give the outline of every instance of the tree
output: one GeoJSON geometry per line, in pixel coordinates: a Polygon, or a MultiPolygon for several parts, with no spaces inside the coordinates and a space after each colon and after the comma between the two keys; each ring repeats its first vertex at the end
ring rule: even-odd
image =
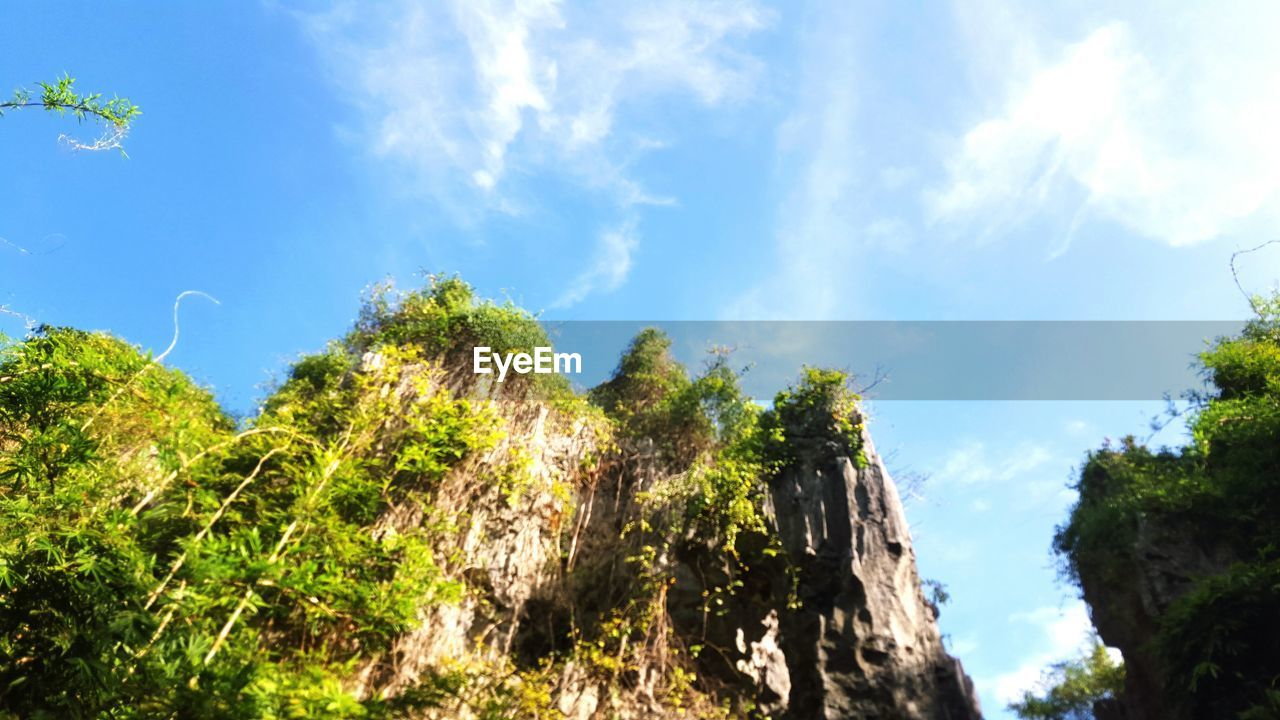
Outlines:
{"type": "Polygon", "coordinates": [[[1114,661],[1103,644],[1095,639],[1091,652],[1077,660],[1055,664],[1046,672],[1043,695],[1027,691],[1021,700],[1010,704],[1009,709],[1025,720],[1087,720],[1094,717],[1094,704],[1116,698],[1122,690],[1124,679],[1124,665],[1114,661]]]}
{"type": "Polygon", "coordinates": [[[59,138],[76,149],[93,151],[120,149],[123,155],[122,142],[136,117],[141,114],[140,109],[126,98],[116,97],[104,101],[101,93],[79,94],[74,87],[76,80],[67,73],[51,83],[41,82],[37,83],[40,90],[38,96],[26,88],[18,88],[11,99],[0,103],[0,117],[8,110],[39,108],[62,115],[70,114],[83,123],[86,119],[103,124],[106,128],[104,135],[92,143],[82,143],[63,134],[59,138]]]}
{"type": "Polygon", "coordinates": [[[1066,578],[1081,588],[1095,618],[1111,618],[1107,624],[1149,625],[1126,649],[1134,676],[1151,674],[1159,681],[1162,706],[1182,709],[1192,718],[1280,718],[1280,618],[1274,610],[1280,606],[1280,493],[1280,295],[1249,298],[1256,315],[1237,336],[1219,338],[1199,357],[1211,390],[1193,395],[1188,421],[1190,442],[1181,448],[1152,449],[1130,438],[1090,453],[1074,486],[1080,497],[1053,540],[1066,578]],[[1186,538],[1186,548],[1214,559],[1206,569],[1188,573],[1186,587],[1170,594],[1158,612],[1136,617],[1129,600],[1144,587],[1137,582],[1150,567],[1145,557],[1154,549],[1171,553],[1169,538],[1186,538]]]}

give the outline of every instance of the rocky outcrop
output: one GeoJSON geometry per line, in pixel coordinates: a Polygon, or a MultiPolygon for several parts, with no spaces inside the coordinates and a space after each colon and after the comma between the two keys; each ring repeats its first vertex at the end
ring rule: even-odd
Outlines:
{"type": "MultiPolygon", "coordinates": [[[[505,396],[500,386],[475,384],[469,376],[436,374],[431,385],[420,387],[405,381],[394,392],[415,401],[440,389],[490,405],[501,420],[502,437],[487,452],[466,462],[444,478],[430,503],[410,502],[397,505],[377,522],[374,532],[393,535],[414,527],[439,527],[438,557],[447,559],[439,571],[466,589],[455,602],[425,602],[420,609],[418,628],[399,637],[389,655],[373,657],[361,665],[353,683],[362,697],[392,697],[445,670],[485,673],[495,668],[509,668],[529,605],[557,584],[562,540],[572,508],[572,491],[587,482],[582,469],[588,455],[600,452],[598,428],[580,417],[554,411],[545,405],[505,396]]],[[[475,715],[465,705],[444,705],[440,711],[422,714],[423,718],[469,718],[475,715]]],[[[367,365],[382,361],[370,352],[362,361],[367,365]]]]}
{"type": "Polygon", "coordinates": [[[897,491],[864,430],[862,462],[839,453],[837,445],[819,446],[772,483],[770,508],[786,551],[799,564],[799,607],[781,614],[778,645],[785,656],[791,688],[779,717],[797,720],[832,720],[848,718],[891,718],[941,720],[967,720],[981,717],[973,686],[957,660],[945,653],[936,623],[937,608],[927,602],[921,590],[909,531],[897,491]]]}
{"type": "Polygon", "coordinates": [[[581,421],[569,422],[541,406],[507,402],[499,405],[506,422],[506,437],[478,461],[447,478],[432,507],[405,505],[383,521],[388,528],[446,522],[455,526],[452,569],[473,589],[458,602],[434,604],[422,611],[420,628],[401,638],[378,686],[378,692],[393,694],[419,681],[424,671],[466,658],[493,664],[513,654],[527,605],[555,583],[565,514],[569,506],[563,492],[581,481],[579,474],[586,454],[598,450],[590,427],[581,421]],[[511,494],[491,481],[519,458],[527,488],[514,503],[511,494]]]}
{"type": "Polygon", "coordinates": [[[765,508],[790,566],[747,549],[754,566],[741,580],[742,587],[722,617],[707,617],[700,602],[706,588],[724,583],[730,573],[696,554],[677,563],[667,605],[682,633],[722,650],[704,657],[700,669],[732,686],[735,681],[751,694],[755,707],[774,720],[844,720],[851,717],[911,720],[976,720],[982,717],[975,691],[960,662],[946,653],[937,624],[938,609],[923,595],[909,530],[897,491],[864,429],[859,457],[853,457],[833,439],[804,438],[796,461],[771,482],[765,508]],[[727,651],[733,664],[721,663],[727,651]]]}
{"type": "Polygon", "coordinates": [[[1154,651],[1153,642],[1159,630],[1159,618],[1174,602],[1190,591],[1198,580],[1221,573],[1236,560],[1226,547],[1206,546],[1202,532],[1171,519],[1148,516],[1139,520],[1135,539],[1127,552],[1127,567],[1125,571],[1104,574],[1083,569],[1080,577],[1084,600],[1090,605],[1092,620],[1101,638],[1107,645],[1121,650],[1125,665],[1125,686],[1123,696],[1102,709],[1101,717],[1129,720],[1179,720],[1193,716],[1184,703],[1171,700],[1163,687],[1161,659],[1154,651]]]}
{"type": "MultiPolygon", "coordinates": [[[[745,716],[790,720],[873,718],[912,720],[978,720],[981,716],[973,687],[958,661],[945,652],[936,622],[937,610],[921,591],[909,529],[894,485],[863,429],[857,454],[821,437],[802,439],[794,461],[771,481],[762,505],[783,552],[774,555],[750,546],[739,551],[753,558],[748,574],[735,577],[722,555],[701,551],[699,538],[688,538],[654,561],[672,580],[657,591],[672,625],[672,648],[708,647],[692,662],[713,693],[745,716]],[[707,593],[726,585],[734,587],[720,613],[707,613],[707,593]]],[[[664,465],[650,443],[614,450],[582,420],[537,405],[493,396],[504,419],[504,441],[446,479],[433,507],[405,506],[383,520],[385,532],[421,523],[446,523],[457,528],[441,554],[451,557],[446,572],[462,579],[469,590],[460,602],[435,604],[423,610],[421,628],[402,637],[391,656],[366,665],[359,678],[365,696],[392,696],[442,668],[505,668],[504,673],[539,667],[554,654],[572,658],[574,628],[592,617],[609,617],[613,580],[623,573],[633,549],[620,542],[645,499],[679,480],[681,473],[664,465]],[[517,495],[492,482],[519,459],[524,485],[517,495]]],[[[574,658],[564,662],[549,690],[558,715],[575,719],[701,717],[699,710],[687,707],[677,714],[653,698],[658,669],[634,666],[609,681],[574,658]]],[[[477,715],[466,705],[447,705],[423,717],[468,718],[477,715]]]]}

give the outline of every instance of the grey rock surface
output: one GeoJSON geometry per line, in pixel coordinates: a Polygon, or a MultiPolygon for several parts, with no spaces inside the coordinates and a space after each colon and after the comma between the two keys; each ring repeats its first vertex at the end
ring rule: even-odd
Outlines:
{"type": "Polygon", "coordinates": [[[1193,527],[1145,517],[1139,524],[1136,538],[1129,549],[1129,571],[1120,579],[1097,577],[1083,571],[1081,578],[1084,598],[1089,605],[1094,624],[1104,643],[1120,650],[1124,658],[1126,674],[1123,697],[1099,713],[1099,717],[1133,720],[1178,720],[1191,717],[1189,709],[1171,706],[1163,689],[1160,659],[1152,650],[1152,643],[1159,630],[1159,618],[1170,605],[1192,589],[1196,580],[1221,573],[1237,559],[1227,548],[1207,545],[1193,527]]]}
{"type": "Polygon", "coordinates": [[[770,507],[787,553],[800,563],[799,592],[802,607],[781,613],[780,646],[786,658],[792,687],[782,717],[786,720],[842,720],[846,718],[893,718],[931,720],[968,720],[982,717],[972,683],[958,662],[945,652],[936,622],[936,609],[926,600],[920,586],[910,534],[896,489],[865,431],[862,436],[864,462],[859,463],[834,447],[818,444],[772,484],[770,507]]]}
{"type": "MultiPolygon", "coordinates": [[[[833,442],[806,437],[799,446],[798,461],[771,482],[764,509],[784,548],[786,560],[747,548],[758,560],[722,615],[709,617],[705,609],[705,591],[725,584],[731,570],[697,538],[687,538],[687,551],[656,559],[672,576],[663,596],[680,646],[707,645],[697,662],[724,698],[751,698],[753,706],[774,720],[978,720],[981,716],[972,684],[958,661],[945,652],[936,622],[937,610],[922,593],[909,529],[893,483],[863,430],[861,462],[833,442]]],[[[603,568],[590,576],[609,578],[608,566],[624,558],[618,539],[640,497],[676,477],[647,446],[628,448],[623,461],[597,466],[585,460],[604,451],[590,428],[533,403],[499,402],[506,435],[497,446],[444,480],[433,507],[404,506],[384,517],[380,533],[443,520],[456,527],[456,536],[440,556],[450,558],[446,571],[464,577],[470,592],[460,602],[434,605],[422,611],[418,628],[400,638],[391,654],[364,666],[354,680],[367,696],[395,694],[435,668],[509,660],[536,650],[522,662],[540,662],[559,633],[553,612],[565,599],[608,588],[573,586],[565,568],[603,568]],[[516,458],[527,465],[529,488],[514,503],[489,480],[516,458]]],[[[654,720],[676,716],[653,700],[657,671],[641,667],[623,683],[609,684],[571,661],[562,668],[552,698],[558,712],[575,720],[654,720]]],[[[468,708],[450,706],[421,716],[437,720],[476,717],[468,708]]]]}

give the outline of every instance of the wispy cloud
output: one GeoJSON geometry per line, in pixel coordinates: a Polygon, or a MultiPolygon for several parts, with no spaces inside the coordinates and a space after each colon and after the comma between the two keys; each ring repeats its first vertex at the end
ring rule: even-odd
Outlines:
{"type": "Polygon", "coordinates": [[[976,682],[981,689],[993,696],[1003,706],[1021,698],[1024,692],[1038,689],[1046,670],[1054,663],[1075,659],[1089,650],[1094,636],[1093,626],[1084,602],[1075,601],[1063,607],[1051,606],[1013,615],[1008,620],[1014,627],[1013,632],[1024,633],[1029,628],[1035,638],[1035,649],[1013,670],[988,679],[979,678],[976,682]]]}
{"type": "MultiPolygon", "coordinates": [[[[732,317],[759,319],[817,319],[838,316],[841,304],[848,304],[847,287],[832,281],[830,270],[852,266],[858,239],[868,233],[868,220],[859,211],[854,199],[864,178],[860,165],[858,57],[854,47],[862,18],[853,5],[837,2],[818,2],[808,14],[809,22],[801,31],[802,51],[794,108],[777,129],[778,172],[789,189],[778,203],[775,233],[777,259],[768,278],[736,300],[726,312],[732,317]]],[[[873,233],[892,229],[883,223],[869,230],[873,233]]]]}
{"type": "Polygon", "coordinates": [[[312,37],[326,52],[344,88],[368,115],[368,137],[377,152],[398,157],[445,181],[461,181],[482,192],[497,191],[514,167],[528,172],[569,169],[591,174],[599,153],[623,154],[655,144],[641,134],[627,139],[626,147],[611,147],[620,114],[631,100],[652,101],[659,96],[684,96],[708,107],[749,96],[762,65],[756,58],[735,48],[734,41],[764,27],[771,15],[754,3],[743,0],[693,4],[671,1],[641,6],[569,11],[555,0],[454,0],[442,3],[400,2],[385,7],[340,3],[305,20],[312,37]]]}
{"type": "Polygon", "coordinates": [[[635,233],[634,222],[628,222],[618,227],[609,229],[601,233],[592,264],[571,282],[567,290],[553,303],[552,307],[558,309],[574,305],[594,292],[615,290],[623,284],[632,266],[632,255],[638,244],[635,233]]]}
{"type": "Polygon", "coordinates": [[[940,482],[967,485],[1015,480],[1026,480],[1028,475],[1045,466],[1053,457],[1047,448],[1036,444],[1027,444],[998,453],[991,452],[984,442],[970,441],[953,450],[947,457],[935,475],[940,482]]]}
{"type": "Polygon", "coordinates": [[[1065,431],[1070,434],[1076,436],[1084,435],[1092,430],[1092,426],[1088,421],[1077,419],[1066,421],[1064,427],[1065,431]]]}
{"type": "MultiPolygon", "coordinates": [[[[995,110],[969,127],[946,160],[947,180],[926,195],[934,219],[973,221],[997,233],[1040,212],[1058,213],[1065,229],[1057,250],[1064,250],[1079,225],[1091,216],[1116,222],[1137,233],[1175,245],[1188,245],[1228,234],[1259,217],[1273,230],[1280,224],[1280,140],[1274,130],[1280,123],[1280,51],[1270,30],[1280,23],[1280,5],[1259,2],[1197,8],[1180,7],[1132,19],[1116,18],[1072,38],[1049,37],[1037,27],[1079,27],[1079,22],[1021,23],[1008,12],[996,12],[1006,25],[1016,26],[1019,39],[1009,39],[1001,77],[979,78],[1005,88],[995,110]]],[[[975,38],[975,54],[990,60],[992,38],[975,38]]],[[[968,11],[991,13],[993,2],[964,4],[968,11]]]]}
{"type": "Polygon", "coordinates": [[[307,29],[334,72],[345,97],[360,108],[365,125],[358,133],[374,153],[410,170],[410,179],[464,220],[492,210],[518,216],[537,204],[549,178],[613,203],[625,217],[635,205],[668,203],[671,199],[650,193],[627,168],[637,157],[665,144],[628,119],[628,115],[666,101],[712,108],[751,97],[763,65],[738,42],[768,25],[772,15],[752,0],[719,0],[699,4],[670,0],[648,4],[565,6],[555,0],[452,0],[437,3],[403,0],[387,5],[341,2],[303,19],[307,29]]]}

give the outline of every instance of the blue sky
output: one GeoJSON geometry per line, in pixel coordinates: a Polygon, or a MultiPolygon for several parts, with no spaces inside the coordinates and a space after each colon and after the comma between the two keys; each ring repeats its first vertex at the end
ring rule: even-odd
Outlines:
{"type": "MultiPolygon", "coordinates": [[[[17,87],[70,70],[84,89],[128,94],[145,111],[126,143],[129,155],[76,153],[56,140],[63,131],[92,139],[95,129],[27,112],[0,118],[0,306],[39,321],[108,330],[158,352],[170,342],[172,301],[182,290],[204,290],[221,304],[191,297],[182,305],[183,336],[168,361],[210,385],[229,408],[250,413],[264,385],[302,351],[317,349],[349,325],[363,286],[388,276],[409,284],[419,270],[459,272],[481,291],[563,319],[1233,319],[1246,312],[1226,266],[1232,251],[1272,238],[1280,225],[1280,53],[1271,36],[1280,8],[1270,3],[1015,3],[1010,1],[757,3],[746,0],[698,3],[402,2],[380,3],[186,3],[5,3],[0,6],[0,81],[17,87]]],[[[931,475],[910,509],[923,575],[947,582],[954,596],[941,624],[977,681],[990,717],[1045,663],[1074,652],[1087,621],[1072,592],[1054,582],[1047,542],[1069,503],[1070,468],[1104,437],[1142,431],[1155,403],[883,403],[872,405],[877,442],[897,470],[931,475]]],[[[1280,275],[1280,251],[1251,255],[1241,280],[1263,291],[1280,275]]],[[[24,320],[5,315],[0,330],[20,335],[24,320]]]]}

